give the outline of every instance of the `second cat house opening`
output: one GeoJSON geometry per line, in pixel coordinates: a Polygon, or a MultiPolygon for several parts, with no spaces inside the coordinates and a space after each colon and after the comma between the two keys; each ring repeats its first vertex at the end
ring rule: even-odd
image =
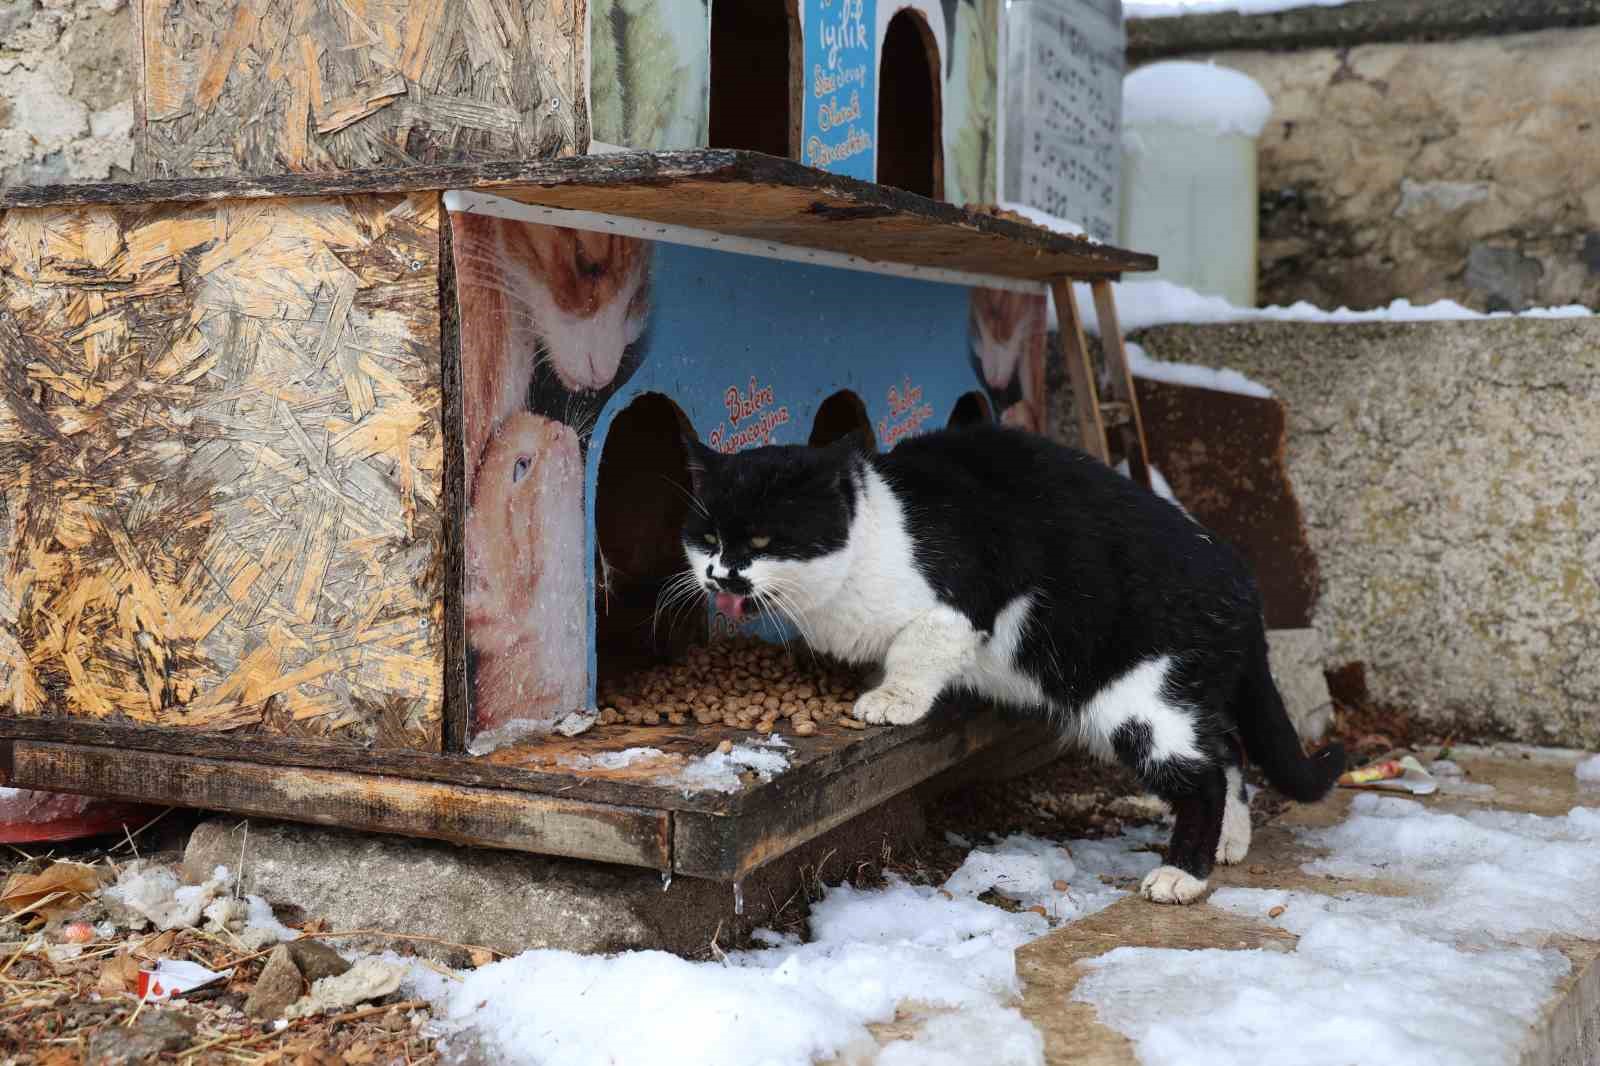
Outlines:
{"type": "Polygon", "coordinates": [[[711,14],[709,147],[754,150],[778,157],[799,157],[799,102],[802,54],[798,0],[713,0],[711,14]]]}
{"type": "Polygon", "coordinates": [[[993,421],[992,407],[987,397],[975,390],[964,394],[959,398],[952,411],[947,424],[951,428],[961,428],[987,424],[993,421]]]}
{"type": "Polygon", "coordinates": [[[845,389],[832,394],[819,406],[807,443],[813,447],[824,447],[841,439],[852,432],[860,433],[863,439],[875,446],[875,438],[865,403],[855,392],[845,389]]]}
{"type": "Polygon", "coordinates": [[[883,41],[878,81],[877,182],[932,198],[943,199],[942,111],[940,65],[937,42],[926,20],[917,12],[907,8],[896,13],[888,24],[883,41]]]}
{"type": "Polygon", "coordinates": [[[667,598],[669,586],[686,568],[680,534],[692,498],[682,435],[694,432],[679,406],[660,392],[640,395],[616,416],[605,435],[598,471],[594,515],[597,550],[595,584],[598,656],[601,674],[668,656],[705,639],[706,622],[701,595],[667,598]]]}

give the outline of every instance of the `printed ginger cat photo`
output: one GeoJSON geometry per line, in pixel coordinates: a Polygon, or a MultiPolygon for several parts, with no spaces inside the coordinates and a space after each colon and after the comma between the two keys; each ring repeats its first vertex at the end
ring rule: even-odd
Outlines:
{"type": "Polygon", "coordinates": [[[998,289],[975,288],[971,295],[970,330],[973,363],[985,382],[999,422],[1037,433],[1045,430],[1044,358],[1047,324],[1045,298],[1041,295],[998,289]]]}

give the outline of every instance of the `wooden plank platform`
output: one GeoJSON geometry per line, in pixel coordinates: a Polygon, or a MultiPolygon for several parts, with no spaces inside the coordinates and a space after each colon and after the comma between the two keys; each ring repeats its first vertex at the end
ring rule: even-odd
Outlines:
{"type": "Polygon", "coordinates": [[[784,737],[789,768],[764,782],[749,774],[735,792],[687,789],[679,774],[687,761],[711,753],[722,740],[761,741],[761,735],[720,725],[671,727],[598,727],[576,738],[543,738],[478,757],[399,750],[356,751],[342,745],[253,734],[166,730],[123,724],[52,718],[0,717],[0,784],[74,792],[447,840],[452,842],[642,866],[729,882],[893,797],[1019,735],[1021,724],[988,710],[944,707],[914,726],[851,730],[829,723],[811,737],[784,737]],[[612,770],[594,766],[596,756],[642,747],[656,748],[662,755],[612,770]]]}
{"type": "Polygon", "coordinates": [[[1042,282],[1063,277],[1085,280],[1156,269],[1156,258],[933,200],[871,182],[835,175],[788,160],[747,151],[701,149],[658,153],[636,152],[535,161],[389,168],[333,174],[175,180],[13,188],[0,191],[0,208],[122,204],[454,190],[487,192],[524,203],[607,214],[860,257],[883,263],[924,266],[1042,282]]]}

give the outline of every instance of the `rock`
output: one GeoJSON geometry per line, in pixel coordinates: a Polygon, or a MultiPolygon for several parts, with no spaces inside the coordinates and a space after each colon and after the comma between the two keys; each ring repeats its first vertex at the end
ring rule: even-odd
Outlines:
{"type": "MultiPolygon", "coordinates": [[[[1410,41],[1366,43],[1354,35],[1333,46],[1209,52],[1191,56],[1240,70],[1261,84],[1273,101],[1273,114],[1259,141],[1260,233],[1259,302],[1286,305],[1303,299],[1325,308],[1382,306],[1401,296],[1421,305],[1444,297],[1481,310],[1569,304],[1600,305],[1600,275],[1589,270],[1580,253],[1581,234],[1600,229],[1600,168],[1594,167],[1595,135],[1591,127],[1600,99],[1594,56],[1600,51],[1600,25],[1525,32],[1429,42],[1418,28],[1410,41]]],[[[1394,4],[1346,5],[1336,8],[1305,8],[1296,18],[1376,19],[1394,4]]],[[[1187,19],[1148,20],[1147,27],[1181,35],[1187,19]]],[[[1407,18],[1450,4],[1408,4],[1407,18]]]]}
{"type": "MultiPolygon", "coordinates": [[[[453,944],[484,946],[509,955],[538,947],[598,953],[638,949],[660,949],[687,955],[701,954],[715,935],[723,948],[739,943],[755,928],[771,923],[786,900],[803,907],[803,869],[826,857],[829,870],[880,857],[886,842],[897,849],[924,832],[920,805],[903,795],[757,870],[743,881],[743,908],[736,908],[734,886],[680,876],[665,884],[657,871],[285,823],[251,821],[244,863],[251,891],[328,922],[331,930],[371,929],[430,935],[453,944]]],[[[234,832],[237,820],[202,821],[191,836],[182,865],[186,878],[205,877],[217,864],[239,865],[242,834],[234,832]]],[[[371,937],[340,939],[339,947],[380,950],[397,946],[391,939],[371,937]]],[[[448,962],[458,948],[417,941],[418,954],[448,962]]]]}
{"type": "Polygon", "coordinates": [[[280,944],[270,954],[264,968],[244,1006],[245,1013],[252,1017],[265,1020],[282,1017],[289,1006],[301,997],[306,982],[288,947],[280,944]]]}
{"type": "Polygon", "coordinates": [[[342,975],[350,969],[352,964],[331,947],[318,941],[302,939],[290,942],[286,947],[306,981],[314,982],[325,977],[342,975]]]}
{"type": "Polygon", "coordinates": [[[1600,467],[1600,358],[1600,319],[1488,321],[1325,325],[1268,322],[1160,327],[1136,335],[1152,358],[1236,369],[1271,389],[1288,406],[1287,464],[1322,578],[1311,624],[1324,646],[1323,666],[1363,661],[1373,700],[1406,708],[1420,722],[1444,732],[1500,735],[1534,743],[1600,748],[1600,583],[1600,511],[1593,506],[1600,467]]]}
{"type": "Polygon", "coordinates": [[[1524,255],[1513,248],[1492,246],[1479,242],[1470,247],[1467,261],[1466,284],[1481,297],[1483,306],[1490,311],[1519,311],[1528,307],[1544,271],[1539,261],[1524,255]]]}
{"type": "Polygon", "coordinates": [[[136,77],[137,35],[131,32],[132,16],[104,2],[76,4],[65,10],[27,0],[0,0],[0,107],[0,188],[25,183],[95,180],[127,176],[132,164],[134,140],[132,100],[138,95],[136,77]]]}
{"type": "Polygon", "coordinates": [[[1319,586],[1318,560],[1310,544],[1286,461],[1287,417],[1282,400],[1137,378],[1136,385],[1151,463],[1164,475],[1177,498],[1198,522],[1236,547],[1251,566],[1261,592],[1267,625],[1273,629],[1309,626],[1319,586]]]}
{"type": "Polygon", "coordinates": [[[83,1066],[136,1066],[155,1061],[162,1054],[181,1050],[192,1041],[196,1025],[193,1020],[173,1010],[158,1010],[146,1008],[131,1026],[110,1025],[97,1030],[89,1041],[83,1066]]]}
{"type": "Polygon", "coordinates": [[[397,991],[407,971],[406,965],[369,957],[361,959],[343,973],[322,978],[313,984],[309,993],[288,1007],[285,1016],[292,1019],[339,1010],[379,999],[397,991]]]}
{"type": "Polygon", "coordinates": [[[1324,738],[1333,720],[1333,704],[1327,681],[1324,645],[1317,629],[1306,627],[1297,629],[1282,629],[1268,632],[1269,659],[1273,676],[1290,718],[1302,740],[1313,743],[1324,738]]]}

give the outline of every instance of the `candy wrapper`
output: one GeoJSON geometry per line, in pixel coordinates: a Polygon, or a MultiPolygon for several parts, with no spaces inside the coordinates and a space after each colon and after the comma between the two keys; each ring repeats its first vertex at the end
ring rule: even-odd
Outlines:
{"type": "Polygon", "coordinates": [[[1409,755],[1397,760],[1390,760],[1347,772],[1338,779],[1338,785],[1350,788],[1376,789],[1408,792],[1415,795],[1428,795],[1438,790],[1438,784],[1431,774],[1413,757],[1409,755]]]}
{"type": "Polygon", "coordinates": [[[153,968],[141,969],[138,976],[137,991],[140,998],[152,1002],[159,1002],[232,976],[232,969],[215,972],[195,963],[181,960],[164,959],[157,962],[153,968]]]}

